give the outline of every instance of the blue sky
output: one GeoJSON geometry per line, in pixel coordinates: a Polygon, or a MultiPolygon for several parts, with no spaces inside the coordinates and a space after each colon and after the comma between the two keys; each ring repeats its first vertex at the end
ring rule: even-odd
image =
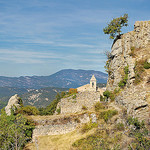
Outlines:
{"type": "Polygon", "coordinates": [[[103,34],[103,29],[112,18],[119,17],[125,13],[128,13],[129,17],[129,25],[126,29],[124,28],[123,32],[127,32],[133,30],[133,26],[136,21],[150,20],[150,0],[107,0],[103,1],[99,0],[0,0],[0,76],[11,76],[44,75],[49,75],[63,69],[80,69],[105,71],[104,67],[106,58],[103,51],[110,49],[113,40],[109,40],[109,36],[103,34]]]}

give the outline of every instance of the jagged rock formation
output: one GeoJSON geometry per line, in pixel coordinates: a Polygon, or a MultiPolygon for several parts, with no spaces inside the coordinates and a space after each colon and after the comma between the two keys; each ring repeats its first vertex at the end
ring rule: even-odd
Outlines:
{"type": "Polygon", "coordinates": [[[5,108],[6,113],[7,115],[11,115],[11,109],[16,110],[14,109],[20,107],[21,100],[20,97],[19,98],[17,94],[16,94],[10,98],[6,107],[5,108]]]}
{"type": "Polygon", "coordinates": [[[150,21],[137,21],[134,26],[134,31],[132,31],[122,35],[120,39],[117,39],[114,43],[112,47],[111,56],[108,61],[109,78],[108,79],[107,86],[107,90],[112,91],[113,93],[114,90],[119,88],[118,84],[125,76],[124,70],[127,65],[129,70],[128,73],[128,77],[126,80],[126,85],[122,88],[120,93],[116,95],[115,101],[120,104],[126,107],[127,109],[128,114],[130,114],[136,117],[147,120],[149,117],[149,109],[148,105],[150,104],[150,69],[148,69],[140,68],[144,70],[136,70],[136,68],[139,64],[144,62],[145,61],[149,62],[150,54],[150,21]],[[141,78],[138,77],[141,76],[141,78]],[[141,81],[136,81],[139,80],[141,81]]]}

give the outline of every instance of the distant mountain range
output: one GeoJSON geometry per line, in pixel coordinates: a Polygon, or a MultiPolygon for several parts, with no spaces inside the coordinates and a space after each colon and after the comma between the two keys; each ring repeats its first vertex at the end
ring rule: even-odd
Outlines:
{"type": "Polygon", "coordinates": [[[86,84],[89,83],[90,79],[94,73],[98,83],[106,83],[107,81],[107,74],[99,71],[89,70],[80,70],[66,69],[57,72],[49,76],[30,76],[12,77],[8,77],[0,76],[0,87],[11,87],[26,88],[30,88],[37,89],[45,87],[51,87],[70,88],[76,88],[78,87],[86,84]]]}
{"type": "MultiPolygon", "coordinates": [[[[55,95],[56,97],[57,92],[66,91],[70,88],[76,88],[83,85],[87,84],[90,80],[93,74],[94,74],[97,80],[97,83],[106,83],[107,79],[107,74],[103,73],[99,71],[89,70],[81,70],[65,69],[67,70],[62,70],[53,74],[49,76],[37,76],[7,77],[0,76],[0,109],[6,106],[9,99],[9,98],[15,94],[18,94],[22,99],[24,103],[24,105],[33,105],[37,107],[45,107],[49,104],[50,104],[53,99],[54,101],[55,95]]],[[[101,87],[106,86],[106,84],[97,84],[97,86],[101,87]]]]}

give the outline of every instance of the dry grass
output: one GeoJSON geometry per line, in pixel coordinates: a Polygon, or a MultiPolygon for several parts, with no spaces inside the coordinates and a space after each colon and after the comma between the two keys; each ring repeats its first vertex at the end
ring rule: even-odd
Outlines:
{"type": "MultiPolygon", "coordinates": [[[[39,143],[38,144],[38,150],[74,150],[76,149],[72,147],[72,145],[75,141],[80,139],[83,138],[84,138],[89,135],[94,133],[95,131],[95,129],[93,129],[86,133],[82,134],[79,130],[78,128],[77,130],[73,131],[73,132],[61,135],[57,135],[43,136],[39,136],[38,139],[39,143]]],[[[24,150],[36,150],[35,143],[29,143],[24,150]]]]}

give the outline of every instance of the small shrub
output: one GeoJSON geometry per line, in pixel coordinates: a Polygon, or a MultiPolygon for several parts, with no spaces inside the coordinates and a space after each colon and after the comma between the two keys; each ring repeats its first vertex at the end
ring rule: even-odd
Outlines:
{"type": "Polygon", "coordinates": [[[120,88],[115,88],[114,93],[115,95],[119,93],[120,92],[120,88]]]}
{"type": "Polygon", "coordinates": [[[103,97],[101,94],[100,96],[100,101],[104,102],[105,100],[106,102],[106,97],[103,97]]]}
{"type": "Polygon", "coordinates": [[[133,125],[137,128],[135,129],[140,129],[144,127],[145,125],[143,121],[141,122],[139,122],[137,118],[128,117],[127,121],[129,125],[133,125]]]}
{"type": "Polygon", "coordinates": [[[112,102],[113,100],[114,102],[115,97],[114,93],[111,92],[107,90],[104,92],[103,93],[105,99],[108,98],[106,99],[110,98],[112,102]]]}
{"type": "Polygon", "coordinates": [[[111,72],[112,72],[110,67],[111,59],[109,59],[106,61],[106,65],[103,67],[107,70],[105,70],[110,76],[111,72]]]}
{"type": "Polygon", "coordinates": [[[76,99],[77,96],[75,95],[77,94],[73,95],[72,99],[76,99]]]}
{"type": "Polygon", "coordinates": [[[105,122],[106,122],[119,112],[115,111],[117,110],[109,110],[107,111],[101,112],[99,116],[102,120],[103,118],[105,122]]]}
{"type": "Polygon", "coordinates": [[[144,65],[145,61],[146,60],[142,59],[138,61],[136,61],[134,70],[135,74],[135,78],[134,83],[136,85],[140,83],[143,79],[143,73],[145,70],[144,69],[144,65]]]}
{"type": "Polygon", "coordinates": [[[111,92],[110,96],[111,102],[115,100],[115,95],[111,92]]]}
{"type": "Polygon", "coordinates": [[[124,124],[123,123],[120,123],[116,124],[115,128],[120,131],[123,131],[124,129],[124,124]]]}
{"type": "Polygon", "coordinates": [[[102,109],[105,109],[105,107],[102,103],[98,102],[95,104],[95,111],[97,112],[102,109]]]}
{"type": "Polygon", "coordinates": [[[78,147],[83,143],[85,139],[83,138],[84,139],[80,139],[76,141],[71,145],[74,147],[78,147]]]}
{"type": "Polygon", "coordinates": [[[81,122],[79,118],[75,118],[74,120],[75,122],[80,123],[81,122]]]}
{"type": "Polygon", "coordinates": [[[109,92],[111,91],[106,90],[104,93],[103,91],[103,95],[108,99],[109,98],[111,93],[109,92]]]}
{"type": "Polygon", "coordinates": [[[59,114],[61,113],[61,108],[60,107],[55,111],[59,114]]]}
{"type": "Polygon", "coordinates": [[[125,83],[122,79],[118,84],[119,87],[123,88],[126,84],[126,81],[125,83]]]}
{"type": "Polygon", "coordinates": [[[64,91],[62,91],[61,94],[61,98],[65,98],[64,97],[67,93],[64,91]]]}
{"type": "Polygon", "coordinates": [[[83,134],[84,133],[87,132],[93,128],[95,128],[99,125],[96,123],[92,123],[91,121],[88,123],[84,124],[81,130],[83,134]]]}
{"type": "Polygon", "coordinates": [[[129,65],[125,66],[124,70],[125,74],[128,74],[129,72],[129,66],[127,66],[129,65]]]}
{"type": "Polygon", "coordinates": [[[124,72],[124,77],[123,78],[118,84],[119,87],[124,88],[126,84],[128,79],[129,68],[128,64],[126,67],[125,65],[124,72]]]}
{"type": "Polygon", "coordinates": [[[128,54],[133,57],[135,56],[135,47],[131,47],[131,52],[128,54]]]}
{"type": "Polygon", "coordinates": [[[146,69],[150,69],[150,62],[149,64],[146,60],[144,63],[144,68],[146,69]]]}
{"type": "Polygon", "coordinates": [[[83,105],[82,108],[82,110],[87,110],[87,107],[83,105]]]}
{"type": "Polygon", "coordinates": [[[78,93],[77,90],[78,89],[70,88],[69,90],[69,94],[74,94],[78,93]]]}
{"type": "Polygon", "coordinates": [[[18,113],[22,114],[31,115],[38,115],[39,113],[38,109],[34,106],[27,105],[27,106],[22,107],[17,110],[16,112],[18,115],[18,113]]]}
{"type": "Polygon", "coordinates": [[[147,138],[148,132],[147,127],[146,129],[144,122],[142,121],[143,122],[139,122],[137,118],[135,118],[129,117],[128,120],[127,119],[129,125],[134,125],[135,127],[134,131],[132,128],[130,131],[129,135],[132,136],[133,140],[131,144],[129,146],[129,150],[132,150],[134,146],[134,149],[143,150],[149,150],[150,146],[150,139],[147,138]]]}

